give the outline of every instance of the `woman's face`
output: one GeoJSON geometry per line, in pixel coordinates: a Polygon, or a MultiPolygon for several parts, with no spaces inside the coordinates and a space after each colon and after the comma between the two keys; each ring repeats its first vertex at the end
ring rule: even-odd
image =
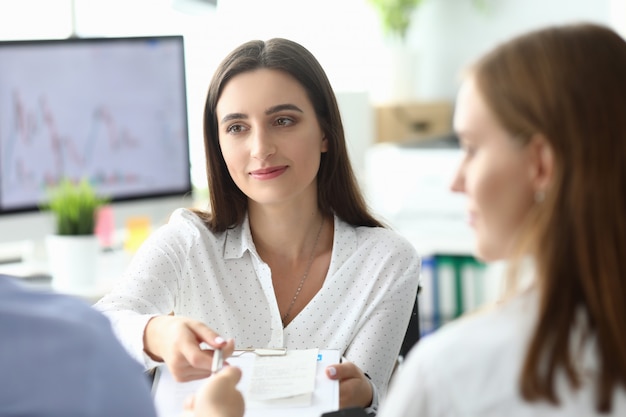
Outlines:
{"type": "Polygon", "coordinates": [[[285,204],[300,198],[313,198],[317,193],[316,178],[322,153],[327,151],[327,141],[320,127],[316,114],[304,88],[292,77],[281,70],[259,69],[237,75],[227,82],[217,103],[216,109],[220,147],[229,172],[235,183],[251,201],[261,204],[285,204]]]}
{"type": "Polygon", "coordinates": [[[526,215],[534,202],[534,192],[531,173],[533,161],[529,146],[524,146],[513,140],[510,134],[501,127],[484,101],[473,80],[469,78],[462,85],[458,95],[454,121],[454,127],[460,139],[464,152],[464,156],[451,187],[453,191],[465,193],[468,198],[469,221],[476,234],[476,256],[486,261],[502,260],[508,257],[526,215]]]}

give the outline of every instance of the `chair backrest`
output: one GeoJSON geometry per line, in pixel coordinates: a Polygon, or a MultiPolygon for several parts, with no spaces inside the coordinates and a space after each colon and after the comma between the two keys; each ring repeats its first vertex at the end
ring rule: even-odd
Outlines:
{"type": "Polygon", "coordinates": [[[421,286],[419,286],[417,292],[415,302],[412,310],[410,319],[404,339],[399,354],[401,357],[405,357],[414,345],[419,341],[420,337],[420,328],[419,305],[419,297],[421,286]]]}

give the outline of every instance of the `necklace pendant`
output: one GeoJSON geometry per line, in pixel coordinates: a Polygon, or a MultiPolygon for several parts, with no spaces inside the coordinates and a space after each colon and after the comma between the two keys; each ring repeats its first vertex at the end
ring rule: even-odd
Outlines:
{"type": "Polygon", "coordinates": [[[288,325],[287,320],[290,316],[291,311],[301,291],[308,276],[314,259],[315,251],[317,247],[323,226],[325,221],[324,217],[322,217],[322,221],[319,228],[305,271],[305,272],[301,279],[294,295],[289,306],[284,314],[282,315],[281,320],[284,328],[288,325]]]}

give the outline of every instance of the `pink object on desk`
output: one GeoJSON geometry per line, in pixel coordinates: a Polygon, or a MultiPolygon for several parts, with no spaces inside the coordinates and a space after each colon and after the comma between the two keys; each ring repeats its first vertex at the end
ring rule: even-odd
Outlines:
{"type": "Polygon", "coordinates": [[[112,207],[110,205],[106,205],[99,208],[96,215],[96,220],[95,233],[99,240],[101,246],[107,248],[113,246],[114,228],[114,215],[112,207]]]}

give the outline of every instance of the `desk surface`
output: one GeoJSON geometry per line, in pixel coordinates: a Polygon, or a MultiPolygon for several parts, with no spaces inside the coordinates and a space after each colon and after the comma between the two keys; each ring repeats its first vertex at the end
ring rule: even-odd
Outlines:
{"type": "MultiPolygon", "coordinates": [[[[67,291],[68,294],[80,297],[94,303],[107,293],[121,277],[132,256],[133,255],[123,250],[101,251],[96,268],[96,275],[93,287],[87,290],[67,291]]],[[[33,261],[29,262],[22,262],[8,263],[0,265],[0,273],[19,277],[23,279],[24,284],[36,290],[52,290],[52,279],[49,273],[47,262],[43,261],[33,261]]]]}

